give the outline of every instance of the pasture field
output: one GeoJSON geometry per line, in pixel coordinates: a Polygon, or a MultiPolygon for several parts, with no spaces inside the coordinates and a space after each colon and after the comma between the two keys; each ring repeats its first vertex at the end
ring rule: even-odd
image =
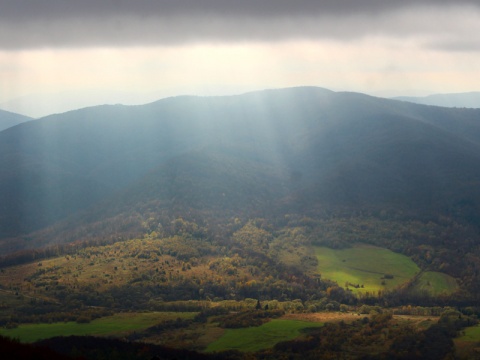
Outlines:
{"type": "Polygon", "coordinates": [[[457,358],[463,360],[478,358],[478,344],[480,341],[480,325],[468,327],[463,330],[461,335],[454,339],[456,350],[456,354],[457,358]]]}
{"type": "Polygon", "coordinates": [[[272,347],[277,343],[283,341],[291,340],[301,335],[301,330],[307,328],[323,326],[323,323],[296,320],[274,319],[269,322],[257,327],[252,327],[236,329],[227,329],[223,336],[211,344],[206,348],[206,352],[222,351],[227,350],[237,350],[247,352],[253,352],[272,347]]]}
{"type": "Polygon", "coordinates": [[[443,294],[450,294],[457,290],[459,286],[455,278],[443,273],[437,272],[428,271],[421,274],[415,284],[414,290],[423,290],[434,296],[437,296],[443,294]]]}
{"type": "Polygon", "coordinates": [[[180,318],[185,319],[194,317],[196,313],[160,312],[154,312],[152,313],[121,313],[106,317],[93,320],[89,323],[63,322],[48,324],[31,324],[21,325],[13,329],[6,329],[0,328],[0,335],[18,339],[22,342],[27,343],[58,336],[83,335],[121,335],[136,330],[145,329],[165,321],[180,318]]]}
{"type": "Polygon", "coordinates": [[[337,282],[339,286],[350,289],[357,294],[365,294],[367,293],[375,295],[380,291],[393,289],[413,278],[420,270],[418,266],[407,256],[393,252],[387,249],[363,244],[357,244],[352,247],[344,249],[333,249],[325,247],[315,247],[315,251],[318,261],[318,270],[323,278],[332,280],[337,282]]]}
{"type": "Polygon", "coordinates": [[[463,330],[462,335],[457,338],[457,340],[463,341],[474,342],[480,342],[480,325],[476,325],[476,326],[467,327],[463,330]]]}

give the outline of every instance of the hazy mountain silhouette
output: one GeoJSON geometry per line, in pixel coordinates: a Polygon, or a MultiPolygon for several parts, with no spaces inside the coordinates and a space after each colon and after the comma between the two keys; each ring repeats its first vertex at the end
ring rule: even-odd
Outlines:
{"type": "Polygon", "coordinates": [[[422,97],[408,97],[404,96],[400,97],[395,97],[394,99],[411,102],[419,104],[439,106],[445,107],[472,108],[480,108],[480,92],[468,92],[466,93],[434,94],[422,97]]]}
{"type": "Polygon", "coordinates": [[[32,120],[32,118],[22,115],[2,110],[0,110],[0,131],[4,130],[8,128],[24,122],[32,120]]]}
{"type": "Polygon", "coordinates": [[[431,107],[353,93],[335,92],[319,88],[307,87],[265,91],[225,97],[176,97],[141,106],[99,106],[47,117],[0,132],[0,167],[9,170],[0,176],[0,226],[2,237],[15,236],[45,227],[72,215],[60,228],[69,230],[132,212],[137,214],[160,209],[180,212],[190,208],[229,214],[237,212],[256,214],[297,211],[306,212],[323,205],[359,208],[399,208],[413,211],[466,213],[461,209],[467,207],[469,215],[480,205],[480,110],[431,107]]]}
{"type": "Polygon", "coordinates": [[[0,108],[11,112],[25,114],[33,118],[38,118],[61,113],[85,107],[108,104],[143,104],[147,102],[156,100],[163,96],[153,93],[142,93],[123,91],[110,91],[98,89],[89,89],[87,92],[83,91],[65,91],[57,93],[36,93],[27,95],[0,103],[0,108]]]}

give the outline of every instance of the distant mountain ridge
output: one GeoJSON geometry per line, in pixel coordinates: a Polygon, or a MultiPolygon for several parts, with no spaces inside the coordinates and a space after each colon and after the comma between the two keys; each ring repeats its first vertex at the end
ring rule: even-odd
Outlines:
{"type": "Polygon", "coordinates": [[[95,89],[91,89],[87,91],[69,91],[57,93],[46,93],[25,95],[19,98],[11,99],[0,103],[0,108],[11,112],[25,114],[33,118],[39,118],[55,114],[62,113],[81,108],[107,104],[142,104],[153,101],[161,97],[160,95],[156,94],[116,91],[107,91],[95,89]]]}
{"type": "Polygon", "coordinates": [[[0,110],[0,131],[4,130],[8,128],[19,124],[28,121],[33,120],[30,117],[14,113],[8,111],[0,110]]]}
{"type": "Polygon", "coordinates": [[[234,216],[239,212],[264,216],[275,213],[287,214],[293,211],[307,214],[324,206],[339,206],[353,210],[370,209],[396,209],[430,214],[447,213],[468,217],[468,221],[478,221],[476,214],[480,203],[480,110],[431,107],[348,92],[336,92],[316,87],[300,87],[220,97],[175,97],[140,106],[99,106],[50,116],[0,132],[0,168],[9,169],[0,175],[0,237],[17,237],[58,224],[40,237],[54,239],[59,230],[73,240],[87,233],[104,222],[112,222],[110,233],[124,231],[119,219],[142,222],[155,212],[213,211],[220,216],[234,216]]]}
{"type": "Polygon", "coordinates": [[[465,93],[434,94],[422,97],[410,97],[406,96],[396,97],[394,99],[398,100],[411,102],[419,104],[438,106],[448,107],[467,108],[480,108],[480,92],[467,92],[465,93]]]}

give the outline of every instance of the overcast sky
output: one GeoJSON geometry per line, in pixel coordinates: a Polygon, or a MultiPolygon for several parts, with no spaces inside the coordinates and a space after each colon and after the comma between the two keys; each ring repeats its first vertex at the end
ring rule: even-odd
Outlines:
{"type": "Polygon", "coordinates": [[[379,95],[419,95],[480,90],[480,1],[386,0],[289,0],[127,0],[0,0],[0,108],[35,116],[103,102],[143,103],[162,97],[184,94],[214,95],[239,93],[259,89],[306,85],[315,85],[337,90],[357,91],[379,95]]]}

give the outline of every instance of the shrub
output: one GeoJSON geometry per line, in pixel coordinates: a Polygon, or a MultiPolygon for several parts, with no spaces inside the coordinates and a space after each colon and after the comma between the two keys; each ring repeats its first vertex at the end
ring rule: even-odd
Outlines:
{"type": "Polygon", "coordinates": [[[89,316],[83,315],[79,315],[81,316],[77,317],[76,322],[80,324],[85,323],[90,323],[91,319],[89,316]]]}

